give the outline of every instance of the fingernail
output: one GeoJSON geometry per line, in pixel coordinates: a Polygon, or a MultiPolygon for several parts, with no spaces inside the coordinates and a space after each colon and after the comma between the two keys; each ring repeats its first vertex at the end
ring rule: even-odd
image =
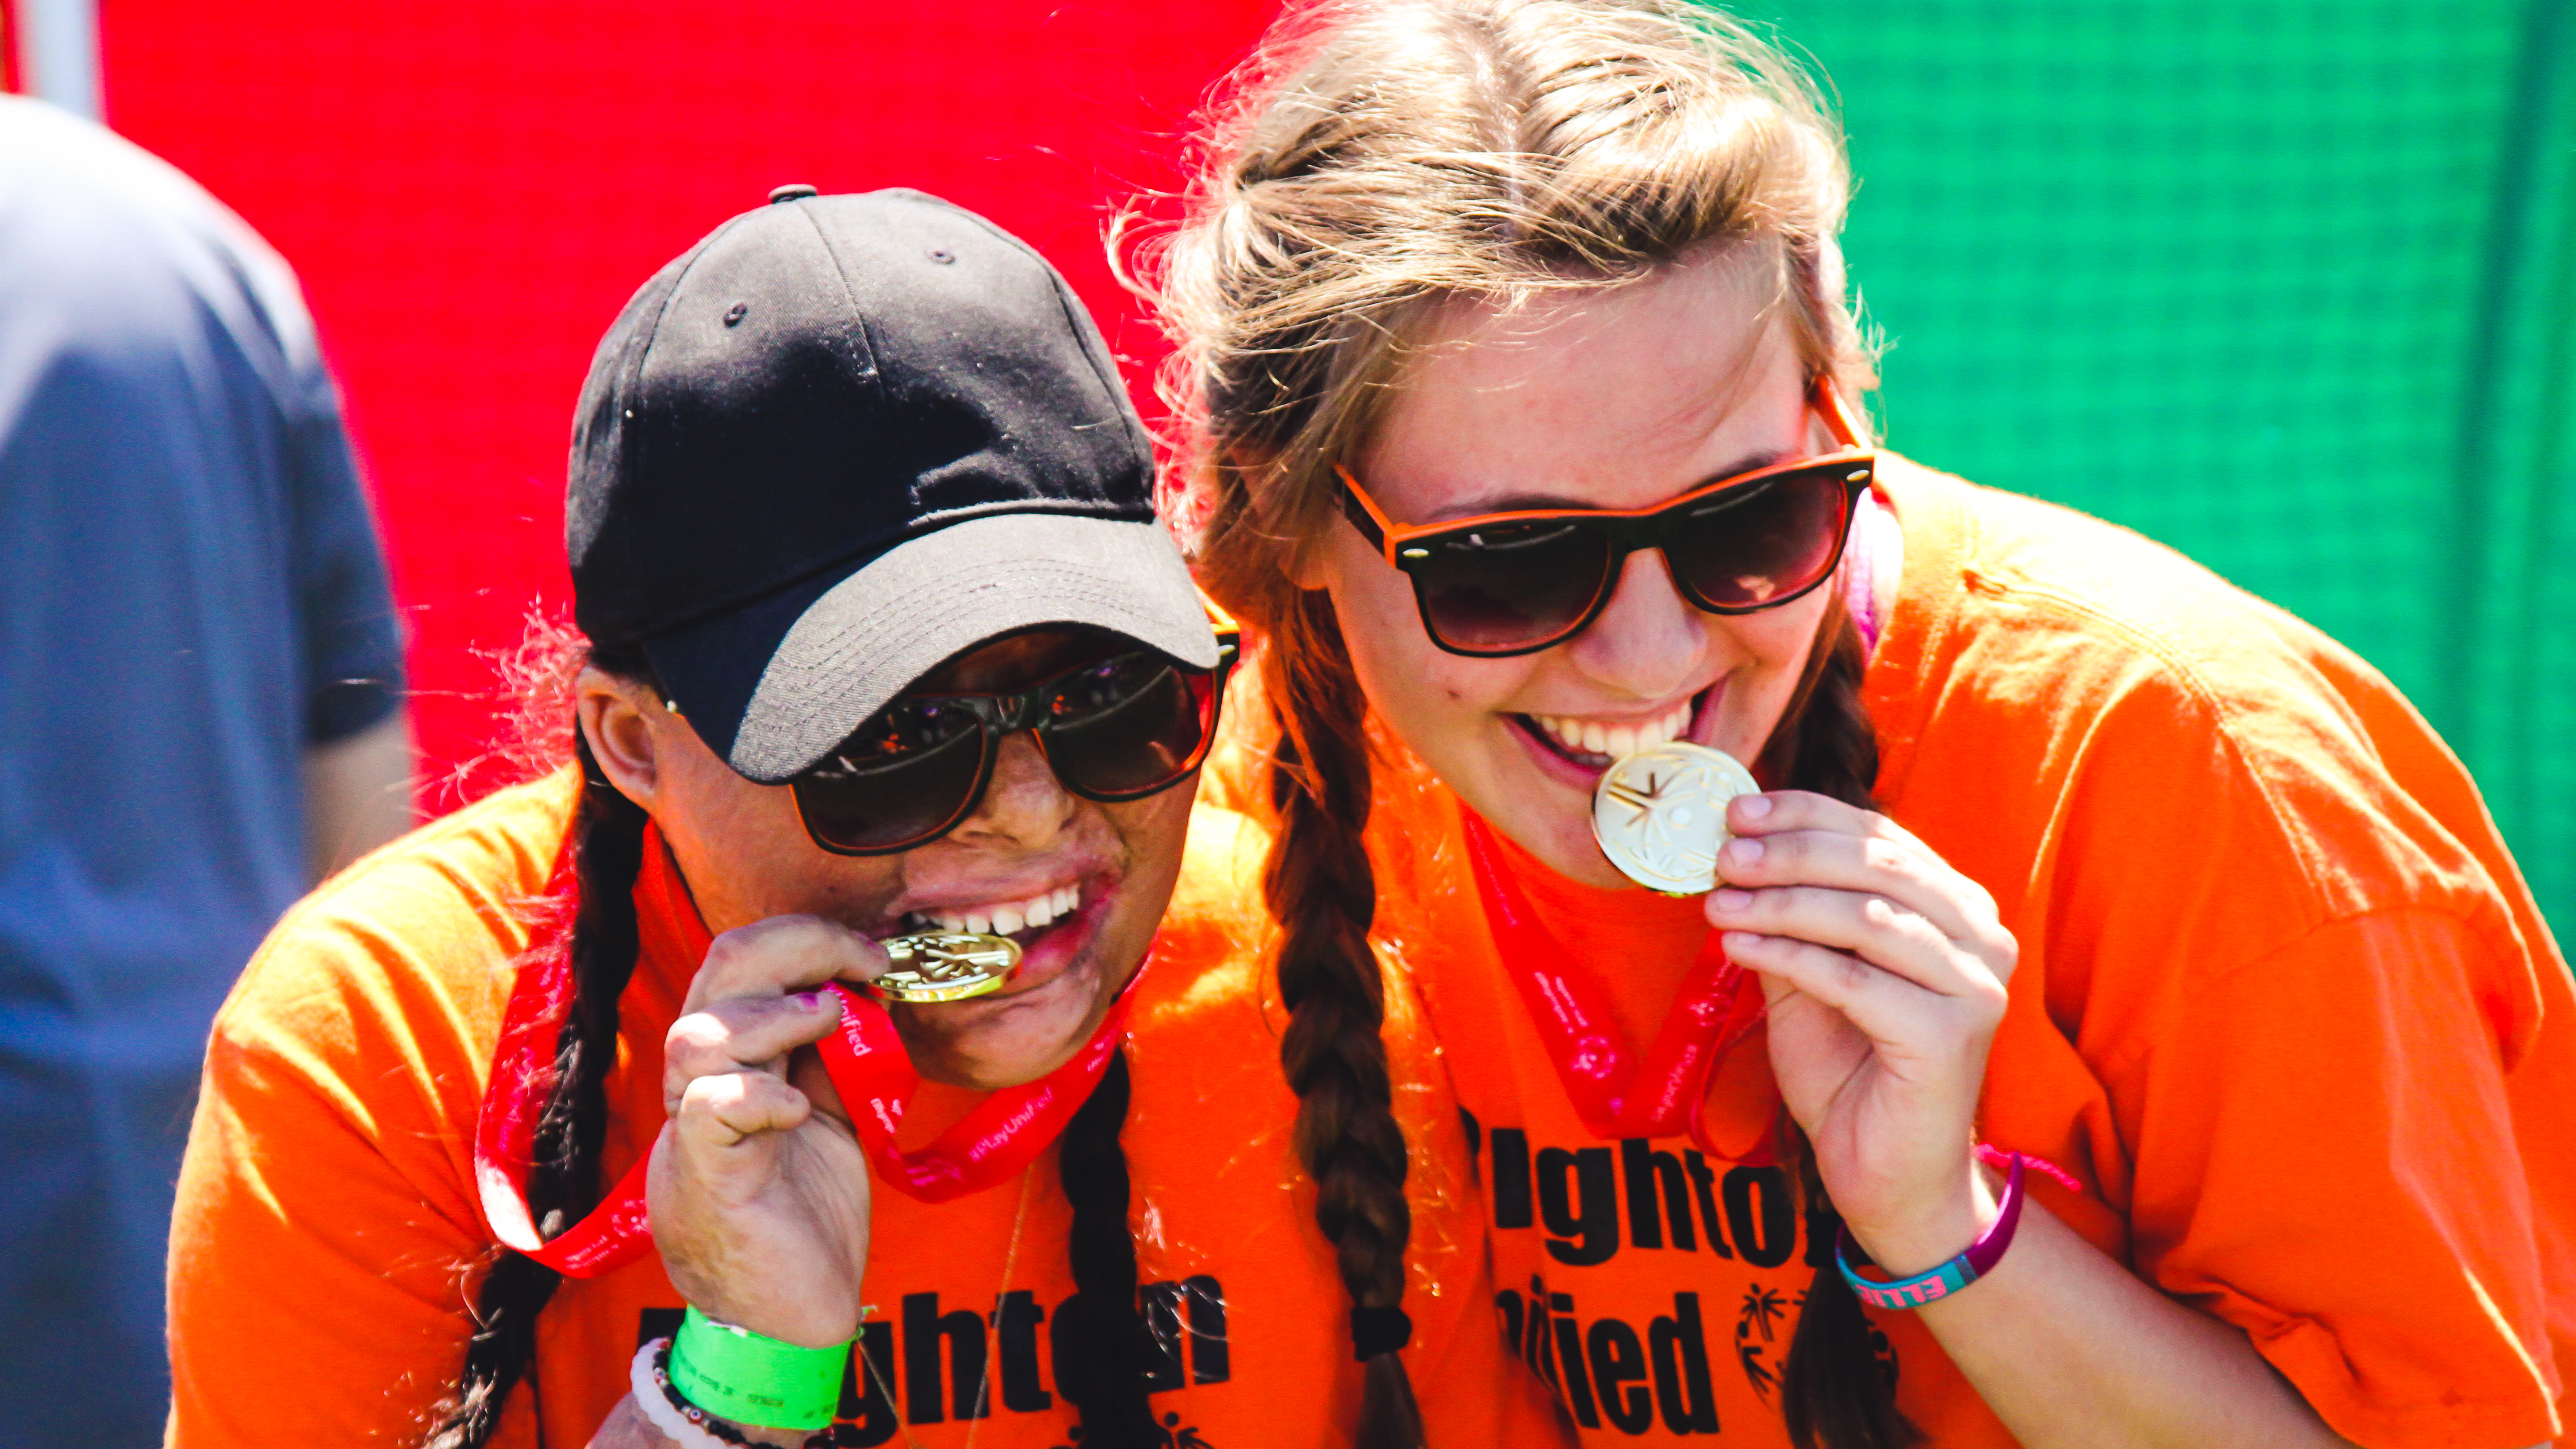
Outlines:
{"type": "Polygon", "coordinates": [[[1750,892],[1729,888],[1724,888],[1713,892],[1713,899],[1717,909],[1730,912],[1743,910],[1752,903],[1753,897],[1750,892]]]}
{"type": "Polygon", "coordinates": [[[1758,934],[1744,931],[1730,931],[1723,933],[1722,944],[1730,952],[1750,948],[1762,939],[1758,934]]]}
{"type": "Polygon", "coordinates": [[[1760,819],[1772,812],[1773,802],[1765,795],[1756,794],[1739,797],[1736,802],[1745,818],[1750,819],[1760,819]]]}
{"type": "Polygon", "coordinates": [[[1749,838],[1736,838],[1725,847],[1725,852],[1730,860],[1740,864],[1749,864],[1760,860],[1764,854],[1764,846],[1761,841],[1749,838]]]}
{"type": "Polygon", "coordinates": [[[804,992],[796,994],[793,999],[806,1009],[816,1009],[821,1005],[823,993],[818,990],[804,992]]]}

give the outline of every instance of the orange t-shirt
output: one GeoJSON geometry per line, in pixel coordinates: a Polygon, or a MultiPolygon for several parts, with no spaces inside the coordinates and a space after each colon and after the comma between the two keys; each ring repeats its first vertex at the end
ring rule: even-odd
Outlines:
{"type": "MultiPolygon", "coordinates": [[[[575,791],[569,771],[490,797],[348,870],[288,915],[249,967],[218,1019],[178,1199],[171,1258],[174,1446],[412,1443],[460,1368],[476,1280],[494,1248],[474,1194],[470,1144],[517,959],[530,943],[525,904],[543,893],[563,844],[575,791]]],[[[1145,1314],[1164,1350],[1151,1403],[1175,1444],[1223,1449],[1346,1442],[1359,1400],[1344,1294],[1289,1139],[1295,1107],[1276,1062],[1282,1011],[1262,968],[1258,835],[1240,817],[1204,807],[1193,818],[1188,862],[1130,1019],[1132,1106],[1123,1131],[1145,1314]]],[[[1072,1444],[1073,1407],[1052,1389],[1050,1326],[1074,1288],[1065,1250],[1070,1217],[1052,1151],[998,1187],[935,1207],[876,1186],[863,1334],[843,1394],[840,1445],[1053,1446],[1072,1444]]],[[[1556,1443],[1557,1428],[1490,1334],[1484,1243],[1456,1105],[1435,1068],[1416,997],[1400,983],[1388,995],[1390,1057],[1411,1160],[1413,1345],[1404,1353],[1437,1444],[1556,1443]]],[[[495,1446],[581,1446],[623,1394],[637,1344],[675,1326],[683,1303],[651,1256],[623,1270],[562,1285],[540,1318],[535,1367],[509,1401],[495,1446]]],[[[653,904],[674,894],[637,891],[644,952],[624,997],[601,1182],[614,1182],[661,1127],[661,1045],[697,963],[653,904]]]]}
{"type": "MultiPolygon", "coordinates": [[[[2034,1196],[2100,1247],[2176,1298],[2238,1326],[2338,1432],[2369,1446],[2523,1446],[2562,1434],[2560,1374],[2576,1345],[2576,991],[2464,770],[2384,678],[2309,627],[2126,530],[1889,459],[1881,483],[1905,536],[1900,596],[1866,677],[1885,811],[1996,896],[2021,949],[1980,1110],[1985,1140],[2050,1159],[2085,1184],[2080,1196],[2037,1179],[2034,1196]]],[[[1832,1250],[1832,1222],[1803,1222],[1782,1171],[1698,1150],[1688,1138],[1600,1142],[1581,1126],[1486,931],[1453,796],[1391,743],[1369,835],[1380,888],[1379,938],[1420,984],[1461,1100],[1478,1120],[1503,1325],[1595,1444],[1715,1432],[1738,1444],[1785,1444],[1776,1383],[1801,1293],[1832,1250]]],[[[1575,885],[1506,847],[1534,911],[1569,952],[1614,971],[1623,951],[1686,957],[1706,930],[1697,903],[1575,885]]],[[[1873,1311],[1905,1411],[1940,1444],[2010,1444],[2000,1424],[1911,1314],[1873,1311]]],[[[1758,1037],[1722,1065],[1704,1111],[1712,1143],[1750,1154],[1777,1102],[1758,1037]]]]}

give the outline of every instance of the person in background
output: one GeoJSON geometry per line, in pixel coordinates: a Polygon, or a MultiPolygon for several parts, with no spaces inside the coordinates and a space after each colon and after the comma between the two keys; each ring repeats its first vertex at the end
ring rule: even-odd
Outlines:
{"type": "Polygon", "coordinates": [[[112,134],[41,102],[0,97],[0,1176],[0,1443],[91,1448],[158,1443],[166,1410],[162,1272],[171,1200],[210,1023],[233,979],[276,917],[321,877],[410,826],[411,746],[401,706],[401,642],[382,560],[332,386],[291,271],[241,221],[179,172],[112,134]]]}

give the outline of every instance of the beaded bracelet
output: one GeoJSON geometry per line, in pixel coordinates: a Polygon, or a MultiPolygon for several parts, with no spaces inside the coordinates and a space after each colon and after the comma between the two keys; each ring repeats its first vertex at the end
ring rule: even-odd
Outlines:
{"type": "Polygon", "coordinates": [[[1916,1308],[1957,1292],[1991,1271],[2012,1242],[2024,1198],[2024,1156],[2014,1153],[1996,1221],[1963,1252],[1928,1271],[1888,1283],[1861,1278],[1851,1263],[1858,1246],[1846,1225],[1838,1231],[1835,1264],[1862,1303],[1875,1308],[1900,1310],[1916,1308]]]}
{"type": "MultiPolygon", "coordinates": [[[[759,1444],[730,1423],[709,1414],[686,1399],[670,1381],[668,1362],[673,1339],[666,1336],[646,1342],[638,1351],[631,1370],[630,1387],[638,1408],[658,1432],[686,1449],[741,1449],[759,1444]]],[[[828,1430],[810,1435],[803,1440],[803,1449],[833,1449],[833,1438],[828,1430]]]]}

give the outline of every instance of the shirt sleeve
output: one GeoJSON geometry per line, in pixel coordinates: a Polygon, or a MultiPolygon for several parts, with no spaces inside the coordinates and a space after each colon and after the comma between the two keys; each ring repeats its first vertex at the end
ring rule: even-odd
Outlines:
{"type": "MultiPolygon", "coordinates": [[[[470,1193],[470,1130],[451,1098],[474,1091],[436,991],[381,968],[363,935],[291,917],[253,963],[216,1026],[177,1198],[170,1252],[169,1306],[174,1396],[167,1441],[173,1449],[238,1449],[281,1444],[406,1445],[418,1443],[433,1407],[452,1389],[472,1324],[468,1306],[491,1248],[470,1193]]],[[[535,1427],[526,1392],[513,1395],[494,1446],[532,1446],[535,1427]]]]}
{"type": "Polygon", "coordinates": [[[288,416],[287,461],[292,471],[296,599],[301,618],[307,698],[304,730],[308,747],[329,744],[377,724],[400,707],[403,687],[402,636],[374,523],[359,481],[354,456],[330,382],[317,360],[288,416]]]}
{"type": "Polygon", "coordinates": [[[2559,1430],[2533,1187],[2522,1168],[2525,1152],[2565,1149],[2521,1140],[2507,1079],[2522,1022],[2538,1010],[2520,967],[2453,915],[2426,908],[2396,908],[2327,923],[2281,949],[2194,984],[2190,1029],[2163,1032],[2134,1089],[2134,1250],[2138,1269],[2168,1291],[2240,1328],[2336,1431],[2365,1446],[2521,1446],[2552,1439],[2559,1430]]]}

